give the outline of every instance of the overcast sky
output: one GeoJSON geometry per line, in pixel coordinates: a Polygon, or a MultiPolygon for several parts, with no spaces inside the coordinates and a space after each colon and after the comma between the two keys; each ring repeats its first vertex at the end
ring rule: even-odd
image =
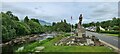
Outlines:
{"type": "Polygon", "coordinates": [[[83,14],[83,23],[88,23],[94,21],[92,22],[102,21],[109,20],[113,18],[114,17],[118,17],[118,2],[3,2],[2,5],[2,7],[1,7],[3,12],[10,11],[12,11],[14,15],[18,16],[20,20],[21,19],[24,19],[25,16],[28,16],[30,18],[35,18],[46,21],[51,23],[53,22],[57,22],[61,20],[66,19],[67,21],[68,22],[73,24],[78,23],[79,15],[82,14],[83,14]],[[71,22],[71,19],[70,17],[72,16],[73,18],[71,22]]]}

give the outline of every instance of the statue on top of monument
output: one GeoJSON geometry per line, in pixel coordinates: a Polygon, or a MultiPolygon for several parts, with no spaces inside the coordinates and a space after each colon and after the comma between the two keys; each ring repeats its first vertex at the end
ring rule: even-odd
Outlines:
{"type": "Polygon", "coordinates": [[[79,17],[78,28],[78,36],[82,38],[82,33],[83,35],[84,31],[82,27],[82,18],[83,18],[81,13],[79,17]]]}
{"type": "Polygon", "coordinates": [[[79,19],[79,23],[81,26],[82,22],[82,17],[83,19],[82,14],[80,14],[79,19]]]}

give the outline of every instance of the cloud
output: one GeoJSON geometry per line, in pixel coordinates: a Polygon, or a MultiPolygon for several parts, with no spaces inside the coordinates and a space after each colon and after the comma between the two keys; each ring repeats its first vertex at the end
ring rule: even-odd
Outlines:
{"type": "Polygon", "coordinates": [[[118,2],[120,0],[9,0],[5,1],[7,0],[2,0],[2,2],[118,2]]]}
{"type": "Polygon", "coordinates": [[[102,5],[101,5],[94,9],[92,14],[89,15],[93,18],[99,19],[98,18],[102,19],[100,20],[109,19],[107,18],[111,19],[112,17],[117,17],[118,11],[117,3],[113,3],[115,2],[111,3],[105,3],[102,5]],[[111,4],[112,4],[112,5],[111,6],[111,4]],[[110,18],[110,17],[111,17],[111,18],[110,18]]]}
{"type": "Polygon", "coordinates": [[[14,2],[7,2],[9,3],[5,2],[7,3],[3,3],[2,11],[7,11],[9,10],[13,12],[13,14],[14,14],[20,17],[20,19],[22,19],[26,16],[29,16],[29,18],[35,18],[47,21],[48,22],[57,22],[61,20],[65,19],[70,23],[74,23],[72,24],[78,23],[79,16],[82,12],[84,18],[83,19],[83,23],[88,23],[94,21],[94,22],[99,21],[107,20],[117,16],[117,12],[118,6],[117,8],[117,3],[113,2],[109,3],[97,2],[16,2],[18,3],[14,2]],[[72,16],[73,18],[72,22],[70,18],[72,16]]]}
{"type": "Polygon", "coordinates": [[[22,8],[15,6],[14,5],[16,4],[11,5],[11,3],[3,3],[2,6],[2,11],[11,11],[16,14],[21,15],[31,15],[36,14],[34,10],[32,10],[22,7],[24,8],[22,8]]]}
{"type": "Polygon", "coordinates": [[[118,3],[118,17],[120,17],[120,0],[118,3]]]}

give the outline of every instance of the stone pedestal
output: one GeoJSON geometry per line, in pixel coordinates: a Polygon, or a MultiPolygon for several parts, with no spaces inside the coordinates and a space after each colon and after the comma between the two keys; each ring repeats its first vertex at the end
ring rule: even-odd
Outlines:
{"type": "Polygon", "coordinates": [[[83,26],[79,25],[78,30],[78,37],[82,38],[82,27],[83,26]]]}
{"type": "Polygon", "coordinates": [[[85,33],[85,29],[81,27],[83,26],[79,25],[78,30],[78,37],[83,38],[83,34],[85,33]]]}
{"type": "Polygon", "coordinates": [[[82,34],[81,29],[78,29],[78,37],[82,38],[82,34]]]}

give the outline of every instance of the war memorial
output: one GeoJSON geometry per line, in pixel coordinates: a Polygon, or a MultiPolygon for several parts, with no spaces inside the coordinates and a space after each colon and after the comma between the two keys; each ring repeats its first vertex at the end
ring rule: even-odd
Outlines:
{"type": "Polygon", "coordinates": [[[65,46],[63,45],[68,46],[76,45],[79,46],[103,46],[103,45],[99,40],[99,39],[94,36],[87,36],[86,33],[85,29],[82,27],[82,21],[83,17],[81,13],[79,17],[78,27],[76,31],[77,31],[76,35],[74,36],[69,36],[62,39],[55,43],[55,45],[59,45],[63,46],[61,45],[65,46]]]}

